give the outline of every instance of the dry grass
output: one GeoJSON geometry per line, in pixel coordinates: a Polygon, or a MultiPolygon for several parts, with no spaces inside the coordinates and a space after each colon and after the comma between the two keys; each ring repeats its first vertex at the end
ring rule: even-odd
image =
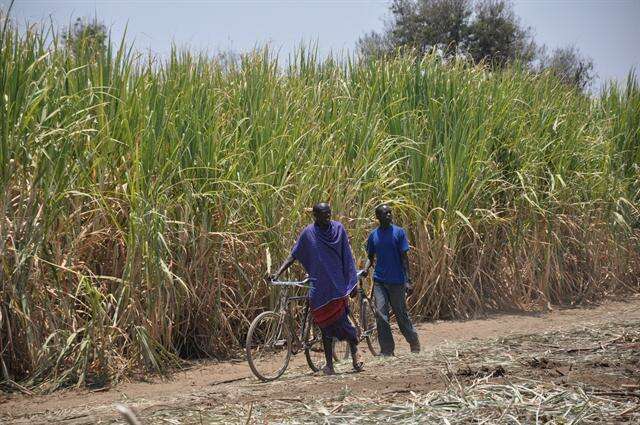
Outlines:
{"type": "MultiPolygon", "coordinates": [[[[374,367],[380,380],[379,391],[371,395],[353,394],[349,387],[352,383],[348,375],[343,375],[344,389],[339,393],[323,397],[307,396],[303,391],[294,396],[275,398],[269,401],[235,402],[224,398],[198,402],[197,406],[159,409],[144,416],[147,423],[195,424],[204,423],[277,423],[296,424],[339,423],[350,424],[397,423],[401,424],[428,423],[531,423],[556,424],[636,423],[640,418],[640,368],[640,322],[634,322],[574,328],[570,330],[549,332],[539,335],[527,335],[451,345],[433,353],[404,356],[389,360],[377,359],[368,367],[374,367]],[[384,382],[398,376],[399,370],[406,377],[418,374],[433,374],[439,376],[442,389],[397,388],[385,389],[384,382]]],[[[314,384],[314,377],[299,375],[294,378],[310,389],[314,384]]],[[[244,383],[245,391],[261,384],[244,383]]]]}

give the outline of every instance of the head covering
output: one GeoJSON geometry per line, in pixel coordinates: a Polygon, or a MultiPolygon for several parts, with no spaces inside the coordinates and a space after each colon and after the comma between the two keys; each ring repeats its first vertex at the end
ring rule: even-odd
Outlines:
{"type": "Polygon", "coordinates": [[[357,283],[356,269],[347,234],[342,224],[336,221],[330,221],[329,225],[325,227],[314,224],[309,225],[301,232],[296,243],[292,249],[291,255],[302,264],[312,281],[312,288],[309,293],[311,310],[319,309],[332,301],[348,296],[357,283]]]}

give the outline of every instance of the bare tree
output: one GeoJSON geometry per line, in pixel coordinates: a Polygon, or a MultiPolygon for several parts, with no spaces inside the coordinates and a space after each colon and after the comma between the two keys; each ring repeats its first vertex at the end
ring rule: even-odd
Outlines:
{"type": "Polygon", "coordinates": [[[539,67],[541,71],[548,70],[554,74],[564,83],[573,86],[583,92],[589,89],[596,76],[594,69],[594,62],[591,58],[581,53],[577,47],[573,46],[568,46],[554,49],[550,56],[542,53],[539,67]]]}
{"type": "Polygon", "coordinates": [[[100,22],[95,18],[91,21],[78,17],[73,26],[68,28],[63,36],[63,40],[66,47],[70,49],[76,57],[81,57],[85,55],[94,56],[106,50],[106,45],[108,38],[108,34],[105,25],[100,22]]]}

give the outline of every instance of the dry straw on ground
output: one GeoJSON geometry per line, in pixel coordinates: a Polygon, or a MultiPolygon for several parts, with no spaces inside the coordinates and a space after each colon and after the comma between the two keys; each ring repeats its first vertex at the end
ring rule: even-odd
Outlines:
{"type": "MultiPolygon", "coordinates": [[[[615,423],[637,423],[640,419],[640,322],[616,323],[597,327],[585,325],[569,331],[560,331],[451,345],[433,353],[403,356],[389,360],[378,359],[368,365],[382,382],[398,375],[431,374],[438,375],[444,386],[440,389],[423,390],[399,389],[388,391],[383,389],[372,395],[353,394],[349,387],[352,382],[348,373],[334,379],[344,380],[344,389],[337,394],[327,394],[323,397],[306,396],[303,390],[296,397],[280,398],[276,396],[266,401],[233,402],[229,400],[210,400],[215,407],[186,406],[158,410],[145,418],[150,423],[199,424],[204,423],[367,424],[385,423],[408,424],[423,423],[586,424],[615,423]]],[[[304,372],[292,378],[305,388],[312,388],[316,379],[304,372]]],[[[241,385],[248,391],[254,386],[265,389],[263,384],[247,382],[241,385]]],[[[269,384],[269,392],[277,395],[276,384],[269,384]]],[[[281,385],[292,385],[290,380],[281,385]]]]}

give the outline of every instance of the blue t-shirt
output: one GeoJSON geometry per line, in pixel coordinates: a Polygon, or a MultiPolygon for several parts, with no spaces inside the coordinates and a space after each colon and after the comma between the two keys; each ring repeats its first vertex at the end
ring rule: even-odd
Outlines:
{"type": "Polygon", "coordinates": [[[369,255],[374,254],[376,258],[374,276],[374,281],[389,284],[405,284],[406,278],[402,261],[402,253],[409,250],[409,246],[404,229],[400,227],[392,224],[385,228],[378,227],[370,233],[367,242],[366,250],[369,255]]]}

